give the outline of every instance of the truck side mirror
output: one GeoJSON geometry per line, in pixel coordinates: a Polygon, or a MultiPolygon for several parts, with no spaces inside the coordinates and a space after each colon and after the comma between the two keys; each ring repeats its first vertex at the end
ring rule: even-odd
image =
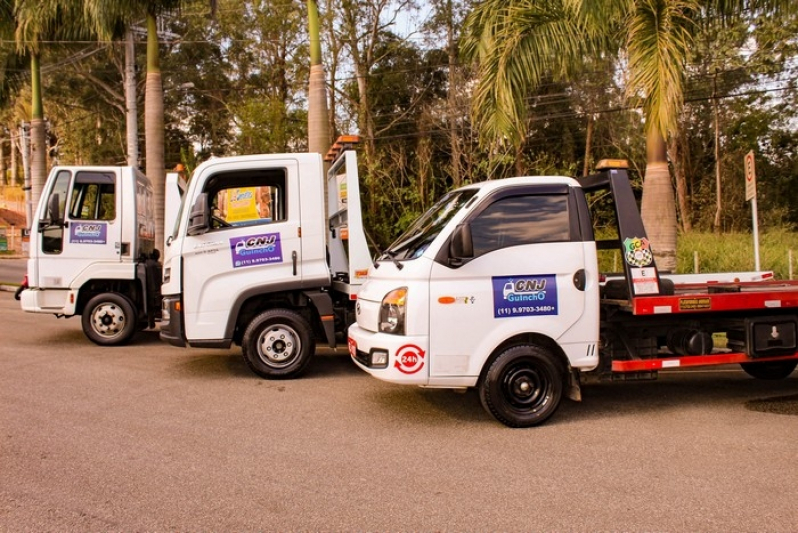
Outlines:
{"type": "Polygon", "coordinates": [[[60,200],[60,196],[58,193],[54,193],[49,197],[47,207],[47,219],[40,220],[38,229],[41,231],[46,228],[54,226],[63,226],[64,221],[61,219],[59,211],[60,200]]]}
{"type": "Polygon", "coordinates": [[[452,234],[449,246],[449,264],[452,266],[461,266],[465,261],[474,258],[473,242],[470,225],[465,223],[457,225],[452,234]]]}
{"type": "Polygon", "coordinates": [[[204,234],[209,230],[210,224],[210,210],[208,204],[208,197],[207,193],[200,193],[196,199],[191,209],[188,223],[187,234],[192,236],[204,234]]]}

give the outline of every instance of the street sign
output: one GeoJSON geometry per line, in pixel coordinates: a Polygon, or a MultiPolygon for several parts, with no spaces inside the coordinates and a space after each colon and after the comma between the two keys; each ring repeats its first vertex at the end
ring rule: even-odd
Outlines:
{"type": "Polygon", "coordinates": [[[745,200],[750,201],[756,197],[756,186],[755,163],[753,149],[745,155],[745,200]]]}

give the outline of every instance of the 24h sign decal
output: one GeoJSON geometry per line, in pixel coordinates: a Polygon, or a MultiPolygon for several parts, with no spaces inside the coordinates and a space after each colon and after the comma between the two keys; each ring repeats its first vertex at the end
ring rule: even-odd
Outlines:
{"type": "Polygon", "coordinates": [[[413,345],[406,345],[399,348],[396,353],[396,360],[394,366],[401,372],[407,374],[414,374],[423,368],[425,353],[420,347],[413,345]]]}

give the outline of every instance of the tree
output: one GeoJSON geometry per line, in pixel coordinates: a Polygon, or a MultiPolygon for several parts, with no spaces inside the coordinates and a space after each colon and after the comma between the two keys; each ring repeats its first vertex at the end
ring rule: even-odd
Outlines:
{"type": "Polygon", "coordinates": [[[506,140],[519,145],[525,133],[527,109],[525,97],[547,74],[563,79],[573,79],[584,64],[584,58],[624,53],[628,78],[627,95],[632,102],[641,102],[646,124],[647,160],[641,211],[661,269],[675,270],[676,215],[667,157],[666,138],[675,132],[684,92],[684,65],[688,58],[699,20],[705,17],[716,17],[726,21],[795,8],[789,0],[738,1],[656,0],[548,0],[531,3],[523,0],[485,0],[469,16],[465,41],[466,56],[480,63],[480,82],[474,99],[480,127],[486,138],[506,140]]]}
{"type": "MultiPolygon", "coordinates": [[[[122,23],[128,28],[142,18],[146,21],[147,35],[147,63],[145,89],[145,108],[144,117],[146,174],[153,184],[153,202],[155,207],[156,243],[164,243],[165,160],[164,107],[163,85],[160,63],[158,28],[158,16],[178,9],[184,2],[180,0],[85,0],[85,10],[96,31],[103,36],[111,38],[122,23]]],[[[212,11],[215,10],[216,0],[210,0],[212,11]]]]}
{"type": "Polygon", "coordinates": [[[31,116],[30,125],[31,147],[31,203],[36,207],[47,177],[47,148],[41,78],[42,41],[76,38],[86,38],[87,32],[83,23],[83,13],[79,0],[16,0],[14,14],[16,21],[16,41],[19,52],[30,54],[31,98],[31,116]]]}

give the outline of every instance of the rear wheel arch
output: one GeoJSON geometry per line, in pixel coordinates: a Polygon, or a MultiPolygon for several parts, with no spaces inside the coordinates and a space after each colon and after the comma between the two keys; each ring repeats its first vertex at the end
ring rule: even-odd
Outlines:
{"type": "Polygon", "coordinates": [[[86,305],[91,299],[100,294],[107,293],[113,293],[121,295],[128,299],[138,310],[142,310],[142,304],[141,299],[142,289],[137,280],[103,279],[93,279],[86,282],[79,288],[75,311],[76,315],[82,314],[86,305]]]}

